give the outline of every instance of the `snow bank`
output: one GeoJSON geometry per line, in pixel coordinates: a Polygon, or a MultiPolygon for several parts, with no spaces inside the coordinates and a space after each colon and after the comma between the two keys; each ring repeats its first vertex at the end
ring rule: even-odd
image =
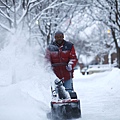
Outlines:
{"type": "Polygon", "coordinates": [[[75,81],[85,82],[89,82],[92,84],[90,85],[98,86],[99,89],[100,87],[106,91],[112,94],[120,93],[120,86],[119,88],[120,84],[120,69],[116,68],[114,68],[110,71],[103,72],[99,73],[95,73],[90,75],[83,75],[78,71],[80,70],[75,71],[75,76],[74,81],[77,82],[75,81]]]}
{"type": "MultiPolygon", "coordinates": [[[[21,77],[19,73],[16,74],[19,79],[19,77],[23,80],[20,80],[11,84],[9,81],[11,77],[11,75],[7,76],[6,75],[7,72],[1,69],[1,73],[0,74],[2,79],[2,75],[4,75],[3,78],[0,83],[2,83],[0,86],[0,120],[28,120],[33,120],[46,119],[46,113],[49,112],[50,108],[51,93],[50,88],[50,87],[52,83],[56,77],[51,73],[46,70],[42,64],[34,65],[35,66],[26,64],[24,65],[29,68],[25,69],[20,69],[21,74],[22,75],[21,77]],[[7,77],[8,81],[6,79],[7,77]]],[[[9,69],[8,72],[9,74],[9,69]]]]}
{"type": "Polygon", "coordinates": [[[107,87],[105,87],[108,92],[112,94],[120,94],[120,69],[115,68],[109,73],[108,74],[105,78],[104,76],[104,80],[106,80],[106,84],[104,85],[107,87]]]}

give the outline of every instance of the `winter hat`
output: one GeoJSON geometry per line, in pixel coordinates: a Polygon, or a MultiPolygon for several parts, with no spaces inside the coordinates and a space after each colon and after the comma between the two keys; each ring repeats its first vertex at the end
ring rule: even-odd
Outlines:
{"type": "Polygon", "coordinates": [[[60,34],[64,35],[63,32],[59,31],[58,30],[55,34],[55,36],[59,34],[60,34]]]}

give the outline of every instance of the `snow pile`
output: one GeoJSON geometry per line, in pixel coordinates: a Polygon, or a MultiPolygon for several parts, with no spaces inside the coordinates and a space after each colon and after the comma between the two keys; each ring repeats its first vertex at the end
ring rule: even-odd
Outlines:
{"type": "MultiPolygon", "coordinates": [[[[30,60],[27,62],[23,60],[21,62],[18,60],[16,60],[18,65],[15,69],[16,76],[17,77],[13,80],[22,79],[11,83],[11,81],[13,81],[11,74],[7,75],[7,73],[11,72],[11,69],[1,69],[0,72],[1,79],[0,84],[0,120],[27,120],[25,119],[32,120],[37,120],[41,118],[46,119],[46,112],[49,111],[50,105],[49,103],[51,99],[50,87],[52,82],[56,77],[52,74],[45,70],[43,64],[39,65],[41,64],[33,65],[33,64],[30,60]],[[17,73],[17,71],[19,67],[19,71],[17,73]],[[32,64],[32,65],[30,64],[31,62],[32,64]]],[[[30,56],[24,56],[26,58],[30,56]]]]}
{"type": "Polygon", "coordinates": [[[112,94],[120,94],[120,69],[115,68],[110,72],[109,73],[104,79],[106,81],[106,85],[105,83],[106,87],[105,85],[106,90],[112,94]]]}

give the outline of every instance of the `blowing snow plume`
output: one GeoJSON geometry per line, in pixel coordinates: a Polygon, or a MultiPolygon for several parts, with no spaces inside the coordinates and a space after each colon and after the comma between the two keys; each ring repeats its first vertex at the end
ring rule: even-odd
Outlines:
{"type": "Polygon", "coordinates": [[[27,34],[13,34],[15,35],[10,35],[6,36],[7,41],[8,41],[4,47],[0,52],[0,107],[0,120],[27,120],[25,119],[34,120],[32,119],[37,120],[41,118],[44,119],[46,118],[46,113],[49,109],[50,93],[50,87],[52,82],[56,77],[49,71],[45,69],[44,62],[44,56],[41,54],[39,50],[34,47],[30,46],[29,45],[29,40],[28,42],[27,34]]]}
{"type": "MultiPolygon", "coordinates": [[[[44,65],[44,56],[40,52],[38,46],[36,49],[35,47],[37,46],[30,46],[29,41],[29,35],[22,32],[22,33],[19,32],[15,34],[8,34],[8,36],[6,36],[6,41],[7,41],[5,46],[4,47],[0,52],[0,80],[1,78],[0,84],[1,86],[13,84],[21,81],[28,80],[29,80],[34,77],[38,75],[41,80],[41,77],[46,77],[41,75],[43,75],[42,72],[44,73],[45,68],[44,65]],[[43,68],[42,71],[39,69],[43,68]]],[[[45,81],[44,79],[43,83],[45,81]]],[[[47,75],[47,72],[46,73],[47,75]]]]}

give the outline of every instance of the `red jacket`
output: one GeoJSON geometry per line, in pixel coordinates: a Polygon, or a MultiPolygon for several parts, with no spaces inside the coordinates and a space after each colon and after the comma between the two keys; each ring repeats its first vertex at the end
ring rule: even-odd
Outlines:
{"type": "Polygon", "coordinates": [[[69,62],[71,63],[72,61],[72,68],[74,68],[78,60],[77,59],[75,51],[73,44],[64,40],[63,45],[62,45],[58,47],[56,43],[57,42],[54,42],[50,45],[49,46],[47,49],[46,54],[46,58],[50,61],[53,68],[53,70],[57,77],[60,79],[64,78],[64,81],[68,80],[72,77],[73,79],[73,71],[74,71],[73,69],[70,73],[66,68],[66,67],[69,62]]]}

